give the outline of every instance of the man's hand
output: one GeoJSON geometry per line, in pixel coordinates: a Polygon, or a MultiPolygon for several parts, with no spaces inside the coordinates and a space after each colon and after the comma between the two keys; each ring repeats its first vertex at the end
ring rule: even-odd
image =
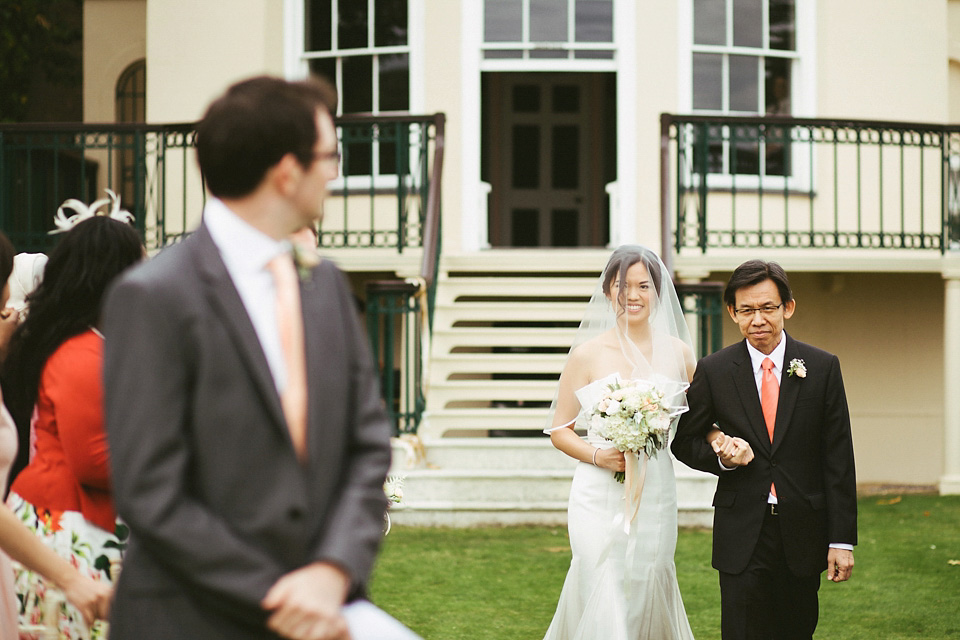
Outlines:
{"type": "Polygon", "coordinates": [[[830,547],[828,553],[828,559],[827,576],[828,580],[835,582],[840,582],[847,581],[851,576],[854,563],[854,559],[853,552],[845,549],[841,549],[830,547]]]}
{"type": "Polygon", "coordinates": [[[349,585],[349,578],[342,570],[333,564],[316,562],[289,573],[279,579],[268,592],[261,604],[263,608],[273,612],[266,625],[273,631],[292,640],[350,640],[349,632],[341,611],[349,585]]]}
{"type": "Polygon", "coordinates": [[[711,446],[723,465],[729,468],[747,465],[754,458],[754,454],[749,443],[738,437],[732,437],[720,432],[718,436],[711,441],[711,446]]]}

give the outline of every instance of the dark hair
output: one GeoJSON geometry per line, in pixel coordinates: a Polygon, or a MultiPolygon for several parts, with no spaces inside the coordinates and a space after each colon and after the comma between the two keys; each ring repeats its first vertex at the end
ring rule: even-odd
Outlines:
{"type": "MultiPolygon", "coordinates": [[[[629,268],[638,262],[642,262],[646,268],[659,298],[661,291],[662,273],[659,260],[655,253],[644,247],[637,245],[625,245],[617,248],[611,255],[603,272],[602,289],[604,294],[609,296],[612,284],[618,276],[622,282],[626,279],[626,273],[629,268]]],[[[625,306],[624,302],[625,290],[621,289],[619,295],[620,309],[625,306]]]]}
{"type": "Polygon", "coordinates": [[[209,106],[197,129],[196,145],[200,169],[209,191],[216,197],[237,198],[251,194],[262,181],[268,170],[288,154],[293,154],[305,169],[314,162],[313,152],[319,135],[316,124],[317,109],[333,114],[336,110],[336,91],[329,83],[317,77],[295,83],[268,76],[259,76],[233,85],[209,106]]]}
{"type": "Polygon", "coordinates": [[[755,285],[767,280],[772,280],[777,287],[782,303],[790,302],[793,298],[792,293],[787,275],[783,269],[778,263],[759,260],[751,260],[740,265],[731,275],[724,292],[724,301],[727,306],[736,306],[736,292],[742,288],[755,285]]]}
{"type": "Polygon", "coordinates": [[[95,216],[79,223],[63,236],[50,254],[41,283],[27,298],[29,311],[23,323],[12,336],[8,356],[3,365],[4,398],[18,428],[20,439],[20,450],[10,477],[11,481],[25,464],[29,448],[29,422],[36,399],[41,374],[48,359],[65,341],[97,324],[103,295],[108,286],[121,272],[143,259],[143,247],[137,232],[128,224],[103,216],[95,216]]]}
{"type": "Polygon", "coordinates": [[[11,242],[3,232],[0,232],[0,287],[8,280],[13,270],[14,262],[15,250],[11,242]]]}

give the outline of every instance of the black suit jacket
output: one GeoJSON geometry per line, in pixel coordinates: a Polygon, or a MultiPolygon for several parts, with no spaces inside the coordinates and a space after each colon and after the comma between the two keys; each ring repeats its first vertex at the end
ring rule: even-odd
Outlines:
{"type": "Polygon", "coordinates": [[[726,573],[740,573],[746,566],[756,545],[764,517],[771,481],[776,485],[787,564],[795,575],[812,575],[825,570],[829,543],[857,544],[855,467],[848,409],[838,359],[834,355],[787,337],[773,444],[767,434],[751,362],[745,340],[700,360],[688,392],[689,411],[681,417],[672,450],[676,457],[689,466],[719,476],[715,498],[713,566],[726,573]],[[756,458],[746,466],[724,472],[704,437],[714,423],[728,435],[740,437],[750,443],[756,458]],[[804,359],[807,374],[805,378],[785,373],[793,359],[804,359]]]}
{"type": "Polygon", "coordinates": [[[131,542],[124,561],[111,620],[112,640],[177,637],[234,638],[268,638],[260,600],[283,574],[317,560],[336,563],[350,575],[352,597],[362,593],[378,549],[386,500],[382,486],[390,461],[389,429],[371,357],[344,277],[329,261],[322,261],[301,285],[308,372],[308,463],[302,466],[296,458],[274,383],[252,324],[206,227],[201,226],[192,236],[128,273],[109,293],[104,314],[106,415],[117,512],[131,528],[131,542]]]}

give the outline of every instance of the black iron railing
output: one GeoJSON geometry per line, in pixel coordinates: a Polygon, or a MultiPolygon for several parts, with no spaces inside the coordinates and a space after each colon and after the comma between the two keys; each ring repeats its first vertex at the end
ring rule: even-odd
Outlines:
{"type": "Polygon", "coordinates": [[[935,253],[960,248],[960,125],[769,117],[684,116],[665,114],[661,116],[661,204],[666,241],[665,252],[697,249],[703,253],[715,248],[806,248],[927,250],[935,253]]]}
{"type": "Polygon", "coordinates": [[[71,197],[87,203],[102,197],[106,187],[120,195],[124,207],[132,213],[148,248],[156,248],[176,239],[190,229],[187,213],[195,209],[199,214],[204,202],[204,192],[194,159],[195,130],[192,124],[160,125],[127,124],[95,125],[68,123],[0,125],[0,227],[20,251],[46,251],[52,243],[48,233],[58,206],[71,197]]]}
{"type": "MultiPolygon", "coordinates": [[[[390,248],[398,253],[414,249],[422,251],[420,277],[413,280],[374,283],[368,293],[367,317],[373,349],[380,366],[385,398],[398,433],[415,431],[423,411],[424,386],[423,359],[427,352],[440,253],[441,191],[445,115],[425,116],[347,115],[336,120],[342,155],[339,178],[332,184],[318,241],[322,250],[390,248]]],[[[180,239],[198,225],[206,196],[195,158],[196,124],[159,125],[153,124],[0,124],[0,226],[19,251],[47,251],[54,240],[48,234],[58,207],[70,197],[88,203],[103,197],[106,188],[121,196],[122,206],[133,214],[148,249],[156,249],[180,239]]],[[[389,258],[384,257],[384,271],[391,270],[389,258]]]]}
{"type": "Polygon", "coordinates": [[[713,353],[723,347],[722,329],[725,310],[722,297],[725,284],[718,282],[680,283],[675,285],[679,299],[687,319],[697,359],[713,353]]]}

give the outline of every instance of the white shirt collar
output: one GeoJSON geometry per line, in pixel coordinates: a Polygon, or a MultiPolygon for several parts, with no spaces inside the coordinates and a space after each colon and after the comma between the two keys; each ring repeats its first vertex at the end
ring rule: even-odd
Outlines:
{"type": "Polygon", "coordinates": [[[778,372],[782,372],[785,354],[785,350],[787,339],[787,334],[784,330],[781,334],[781,339],[779,343],[769,355],[764,354],[751,345],[748,340],[746,343],[751,360],[752,370],[756,373],[760,371],[763,360],[768,357],[774,362],[774,369],[778,372]]]}
{"type": "Polygon", "coordinates": [[[212,198],[206,204],[203,215],[204,222],[228,269],[232,275],[259,271],[265,268],[266,264],[278,254],[289,250],[289,243],[285,241],[277,241],[252,226],[229,209],[223,202],[216,198],[212,198]]]}

